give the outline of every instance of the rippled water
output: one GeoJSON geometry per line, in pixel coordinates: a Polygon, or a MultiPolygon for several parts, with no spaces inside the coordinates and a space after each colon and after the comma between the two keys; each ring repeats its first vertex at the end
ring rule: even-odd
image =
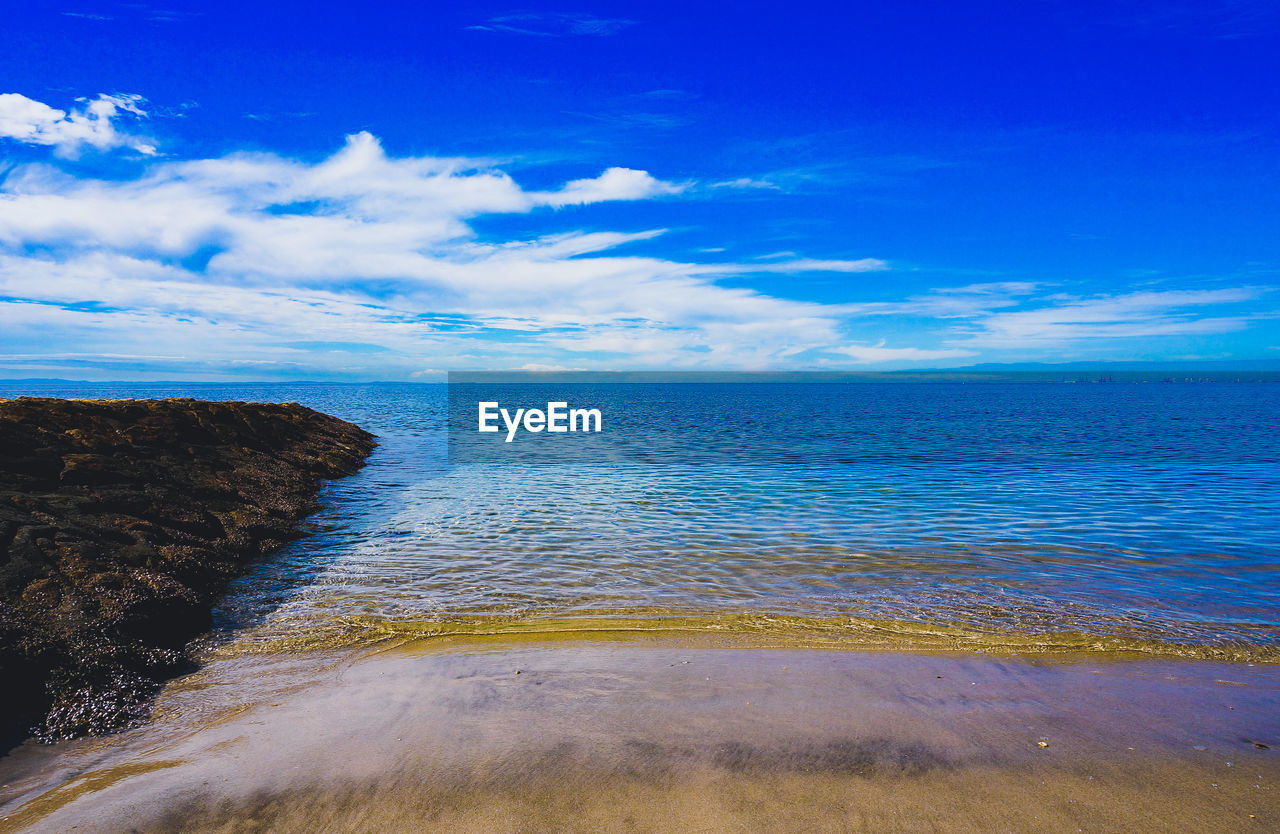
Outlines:
{"type": "MultiPolygon", "coordinates": [[[[1192,430],[1148,432],[1155,456],[1134,440],[1131,454],[1013,463],[911,456],[835,464],[813,454],[801,465],[759,457],[748,462],[616,466],[587,463],[554,466],[477,464],[450,466],[445,440],[446,389],[428,385],[83,385],[2,391],[52,396],[169,396],[299,402],[353,421],[378,434],[381,444],[362,473],[329,486],[311,533],[236,581],[218,615],[219,627],[242,647],[377,638],[386,634],[637,628],[818,636],[829,642],[891,639],[897,644],[1162,650],[1252,659],[1275,659],[1280,641],[1280,465],[1276,461],[1280,386],[1261,383],[1192,385],[985,385],[986,403],[1018,398],[1051,415],[1084,404],[1140,423],[1152,409],[1192,430]]],[[[959,385],[879,385],[909,407],[956,395],[959,385]]],[[[997,421],[1002,411],[983,408],[971,419],[997,421]]]]}

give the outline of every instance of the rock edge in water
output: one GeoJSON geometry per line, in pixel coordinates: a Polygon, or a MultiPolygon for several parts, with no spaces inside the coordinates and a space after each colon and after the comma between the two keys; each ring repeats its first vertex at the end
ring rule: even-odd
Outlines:
{"type": "Polygon", "coordinates": [[[297,523],[316,509],[321,482],[356,472],[376,445],[373,435],[348,422],[298,405],[191,400],[64,400],[27,397],[0,401],[0,692],[0,750],[34,730],[37,737],[52,740],[119,729],[146,714],[150,698],[165,680],[193,667],[185,644],[210,627],[211,608],[227,585],[252,560],[299,536],[297,523]]]}

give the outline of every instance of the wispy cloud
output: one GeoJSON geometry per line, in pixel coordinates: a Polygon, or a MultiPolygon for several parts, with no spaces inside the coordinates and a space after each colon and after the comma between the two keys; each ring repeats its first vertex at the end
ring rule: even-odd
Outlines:
{"type": "Polygon", "coordinates": [[[616,18],[601,18],[590,14],[568,13],[540,13],[527,12],[493,16],[483,23],[465,27],[470,30],[540,37],[593,36],[607,36],[614,35],[635,24],[635,21],[616,18]]]}
{"type": "Polygon", "coordinates": [[[155,155],[156,147],[150,140],[117,129],[115,122],[146,118],[147,112],[142,108],[146,101],[141,96],[130,94],[101,94],[94,99],[82,98],[76,100],[80,106],[64,111],[17,93],[0,94],[0,137],[28,144],[49,146],[65,156],[74,156],[87,147],[102,151],[118,148],[127,148],[146,155],[155,155]]]}
{"type": "Polygon", "coordinates": [[[741,177],[731,180],[716,182],[709,184],[709,188],[750,189],[761,189],[778,191],[782,190],[782,186],[763,178],[741,177]]]}
{"type": "Polygon", "coordinates": [[[631,129],[639,128],[665,130],[681,127],[690,123],[690,119],[684,116],[660,113],[644,112],[633,112],[593,113],[578,111],[563,111],[568,115],[584,118],[612,127],[631,129]]]}
{"type": "Polygon", "coordinates": [[[61,12],[61,16],[93,21],[104,22],[117,20],[128,21],[143,21],[153,23],[179,23],[192,21],[202,16],[203,12],[197,11],[154,8],[142,3],[130,3],[121,5],[117,4],[112,15],[99,12],[67,11],[61,12]]]}
{"type": "Polygon", "coordinates": [[[697,94],[681,89],[662,88],[649,90],[636,94],[635,97],[643,99],[671,101],[687,101],[699,98],[697,94]]]}
{"type": "Polygon", "coordinates": [[[1175,35],[1190,35],[1198,38],[1237,39],[1256,37],[1274,33],[1280,26],[1280,8],[1273,3],[1254,0],[1121,0],[1100,16],[1095,10],[1091,15],[1092,19],[1127,28],[1137,33],[1148,35],[1168,34],[1175,35]]]}
{"type": "Polygon", "coordinates": [[[1102,340],[1108,341],[1169,336],[1215,334],[1242,330],[1257,318],[1250,311],[1229,315],[1206,315],[1206,310],[1251,302],[1269,291],[1258,286],[1206,290],[1176,290],[1133,292],[1080,298],[1065,295],[1048,298],[1049,304],[1031,309],[992,312],[975,318],[973,334],[964,341],[968,344],[983,347],[1044,347],[1102,340]]]}
{"type": "Polygon", "coordinates": [[[991,315],[994,311],[1023,304],[1041,285],[1031,282],[996,282],[937,288],[927,293],[909,296],[901,300],[847,304],[841,307],[842,314],[856,318],[897,317],[920,317],[946,320],[953,319],[968,319],[991,315]]]}
{"type": "Polygon", "coordinates": [[[1046,294],[1041,291],[1044,285],[1028,282],[997,282],[938,289],[896,301],[842,305],[840,313],[853,319],[926,318],[948,323],[947,347],[961,349],[1033,351],[1098,343],[1113,345],[1120,342],[1159,337],[1214,334],[1241,330],[1264,315],[1248,309],[1224,313],[1223,308],[1246,306],[1269,292],[1269,288],[1252,286],[1183,290],[1139,290],[1081,297],[1057,292],[1046,294]]]}
{"type": "Polygon", "coordinates": [[[859,362],[868,364],[895,361],[907,361],[912,362],[949,360],[976,356],[978,352],[974,350],[958,349],[925,349],[913,347],[903,347],[899,348],[887,347],[883,341],[873,345],[849,345],[832,349],[832,352],[848,356],[859,362]]]}
{"type": "Polygon", "coordinates": [[[181,10],[161,9],[148,9],[144,7],[138,7],[147,21],[161,23],[179,23],[191,21],[201,16],[203,12],[181,10]]]}
{"type": "Polygon", "coordinates": [[[308,118],[314,115],[314,113],[308,112],[293,112],[271,113],[247,112],[243,117],[252,121],[267,122],[292,120],[308,118]]]}

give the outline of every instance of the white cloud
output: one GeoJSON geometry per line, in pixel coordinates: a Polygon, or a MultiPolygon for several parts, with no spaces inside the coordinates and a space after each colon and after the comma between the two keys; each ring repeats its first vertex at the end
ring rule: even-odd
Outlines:
{"type": "Polygon", "coordinates": [[[11,338],[37,344],[48,331],[88,352],[117,353],[139,332],[174,356],[199,344],[199,355],[233,361],[296,362],[301,348],[286,343],[366,343],[386,349],[375,360],[346,349],[314,349],[311,360],[322,363],[401,362],[404,374],[454,361],[466,366],[581,363],[584,352],[618,352],[631,362],[649,364],[715,362],[728,366],[767,362],[841,342],[837,317],[822,303],[792,301],[716,283],[721,277],[762,272],[862,272],[886,268],[879,260],[821,261],[792,256],[763,263],[690,263],[618,251],[664,235],[664,230],[563,232],[530,239],[484,240],[471,229],[470,218],[499,213],[527,213],[607,201],[652,199],[678,194],[685,186],[655,178],[647,172],[618,167],[544,191],[528,191],[486,159],[389,157],[374,136],[359,132],[329,158],[311,164],[260,152],[193,161],[158,160],[133,180],[78,179],[43,164],[13,168],[0,188],[0,294],[20,300],[0,307],[11,338]]]}
{"type": "Polygon", "coordinates": [[[611,36],[634,24],[634,20],[602,18],[580,13],[543,13],[523,12],[492,17],[484,23],[464,27],[469,30],[542,37],[585,36],[611,36]]]}
{"type": "MultiPolygon", "coordinates": [[[[205,160],[154,159],[133,179],[76,178],[47,163],[15,166],[0,182],[0,297],[0,325],[8,369],[58,362],[96,362],[124,368],[144,335],[150,362],[183,376],[234,368],[408,378],[422,369],[537,366],[753,368],[891,363],[910,365],[975,356],[977,351],[1032,350],[1052,358],[1062,345],[1228,332],[1248,325],[1251,313],[1220,309],[1259,297],[1258,288],[1135,292],[1104,296],[1045,295],[1039,283],[1009,281],[944,288],[887,301],[839,303],[783,298],[740,285],[753,276],[819,272],[847,276],[823,282],[829,296],[852,298],[852,288],[891,289],[881,258],[813,259],[788,251],[739,262],[698,263],[647,254],[667,230],[567,230],[515,238],[478,235],[473,219],[498,214],[531,214],[552,223],[580,215],[556,210],[610,201],[655,200],[683,193],[687,186],[621,166],[544,190],[529,190],[488,159],[390,156],[372,134],[356,133],[333,155],[311,163],[265,153],[239,153],[205,160]]],[[[16,124],[29,124],[45,111],[25,107],[16,124]]]]}
{"type": "Polygon", "coordinates": [[[851,303],[839,306],[840,313],[857,318],[894,317],[920,317],[942,319],[965,319],[988,314],[998,309],[1018,306],[1041,285],[1031,282],[999,282],[936,288],[924,294],[910,296],[899,301],[851,303]]]}
{"type": "Polygon", "coordinates": [[[779,263],[755,263],[748,265],[716,265],[705,270],[706,274],[723,273],[778,273],[791,274],[803,272],[844,272],[853,273],[886,271],[890,268],[888,263],[880,259],[868,258],[853,260],[820,260],[800,258],[795,258],[779,263]]]}
{"type": "Polygon", "coordinates": [[[1042,347],[1092,341],[1227,333],[1244,329],[1255,318],[1250,314],[1204,316],[1204,308],[1252,301],[1268,290],[1255,287],[1238,287],[1208,290],[1175,290],[1135,292],[1083,298],[1062,295],[1048,298],[1049,304],[1032,309],[993,312],[976,318],[973,333],[963,343],[983,347],[1042,347]]]}
{"type": "Polygon", "coordinates": [[[596,178],[573,180],[557,192],[537,195],[536,199],[543,204],[553,206],[579,205],[610,200],[634,200],[652,197],[678,194],[685,189],[685,185],[659,181],[644,171],[616,167],[608,169],[596,178]]]}
{"type": "Polygon", "coordinates": [[[81,106],[66,112],[17,93],[0,94],[0,136],[29,144],[50,146],[63,155],[75,155],[87,146],[102,151],[118,148],[127,148],[146,155],[155,155],[156,147],[148,140],[118,130],[112,122],[126,117],[143,118],[148,114],[141,108],[145,101],[141,96],[128,94],[102,94],[93,99],[77,99],[81,106]]]}
{"type": "Polygon", "coordinates": [[[710,184],[710,187],[716,189],[722,188],[737,189],[758,189],[779,191],[782,190],[780,186],[763,178],[756,178],[742,177],[732,180],[717,182],[710,184]]]}
{"type": "Polygon", "coordinates": [[[913,362],[970,357],[977,355],[976,351],[960,349],[925,349],[913,347],[890,348],[882,341],[874,345],[850,345],[831,349],[833,352],[848,356],[859,363],[872,364],[890,362],[913,362]]]}

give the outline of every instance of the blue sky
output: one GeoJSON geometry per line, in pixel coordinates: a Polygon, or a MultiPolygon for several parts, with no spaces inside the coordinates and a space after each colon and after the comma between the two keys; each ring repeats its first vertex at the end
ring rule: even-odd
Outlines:
{"type": "Polygon", "coordinates": [[[895,369],[1000,362],[1211,361],[1280,367],[1280,142],[1277,135],[1280,4],[1235,2],[786,3],[484,4],[121,3],[89,1],[10,8],[0,32],[0,376],[99,379],[436,379],[443,370],[477,368],[895,369]]]}

